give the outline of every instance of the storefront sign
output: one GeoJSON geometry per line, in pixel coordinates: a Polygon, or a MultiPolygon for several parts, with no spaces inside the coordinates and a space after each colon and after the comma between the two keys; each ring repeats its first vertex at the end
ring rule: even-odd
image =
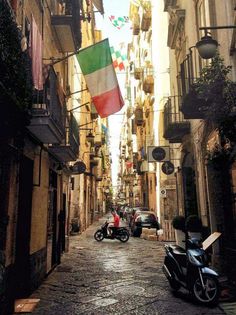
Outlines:
{"type": "Polygon", "coordinates": [[[80,161],[77,162],[73,165],[71,169],[72,169],[72,174],[81,174],[85,172],[86,170],[86,166],[84,162],[80,161]]]}

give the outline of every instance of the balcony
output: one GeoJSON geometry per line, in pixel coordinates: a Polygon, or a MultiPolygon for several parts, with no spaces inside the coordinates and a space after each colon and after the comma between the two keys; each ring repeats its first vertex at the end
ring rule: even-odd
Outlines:
{"type": "Polygon", "coordinates": [[[137,12],[134,16],[133,21],[133,35],[139,35],[140,29],[140,17],[137,12]]]}
{"type": "Polygon", "coordinates": [[[82,39],[81,31],[80,0],[66,0],[65,3],[65,8],[64,12],[60,12],[63,14],[57,15],[51,15],[51,23],[54,29],[55,33],[56,41],[59,51],[63,53],[77,51],[81,47],[81,43],[82,39]]]}
{"type": "Polygon", "coordinates": [[[149,29],[151,25],[152,9],[151,1],[147,0],[142,5],[143,15],[142,13],[141,29],[143,32],[147,32],[149,29]]]}
{"type": "Polygon", "coordinates": [[[59,145],[53,145],[49,146],[49,152],[53,155],[57,157],[61,162],[68,162],[77,160],[78,156],[79,148],[79,130],[77,122],[72,113],[71,115],[67,117],[66,128],[66,137],[63,143],[59,145]]]}
{"type": "MultiPolygon", "coordinates": [[[[102,162],[101,158],[95,158],[92,160],[90,160],[90,163],[92,163],[94,167],[94,171],[92,172],[94,172],[95,180],[98,181],[102,181],[103,174],[102,169],[102,162]]],[[[90,165],[91,167],[91,164],[90,165]]]]}
{"type": "Polygon", "coordinates": [[[135,122],[136,126],[142,126],[144,121],[143,114],[143,108],[141,106],[137,106],[139,107],[136,107],[134,114],[135,112],[135,122]]]}
{"type": "Polygon", "coordinates": [[[139,67],[136,68],[135,66],[134,73],[134,77],[136,80],[140,80],[142,78],[143,74],[143,68],[139,67]]]}
{"type": "Polygon", "coordinates": [[[184,136],[190,133],[190,122],[185,120],[183,117],[183,115],[179,110],[179,104],[180,98],[179,96],[176,96],[168,98],[167,102],[164,107],[164,133],[163,137],[168,140],[169,140],[170,143],[181,143],[184,136]]]}
{"type": "Polygon", "coordinates": [[[208,104],[204,100],[200,100],[196,96],[195,92],[191,88],[196,78],[200,77],[200,66],[201,66],[199,57],[197,54],[196,50],[190,50],[190,53],[186,57],[186,58],[180,66],[180,72],[178,77],[180,89],[182,96],[182,103],[180,106],[180,110],[184,115],[184,119],[204,119],[204,113],[207,107],[208,109],[208,104]]]}
{"type": "Polygon", "coordinates": [[[99,118],[98,117],[98,113],[94,104],[92,102],[91,107],[91,120],[99,118]]]}
{"type": "Polygon", "coordinates": [[[148,75],[144,80],[143,85],[143,90],[146,94],[149,93],[153,93],[154,89],[154,79],[152,75],[148,75]]]}
{"type": "Polygon", "coordinates": [[[169,7],[172,8],[176,6],[177,0],[164,0],[164,12],[167,12],[169,7]]]}
{"type": "Polygon", "coordinates": [[[57,76],[53,68],[51,67],[49,72],[49,76],[44,85],[44,90],[40,91],[36,91],[34,94],[33,103],[31,111],[31,121],[28,127],[31,133],[43,143],[48,144],[60,144],[65,137],[65,125],[63,111],[63,106],[65,106],[65,97],[63,97],[62,89],[58,83],[57,76]]]}

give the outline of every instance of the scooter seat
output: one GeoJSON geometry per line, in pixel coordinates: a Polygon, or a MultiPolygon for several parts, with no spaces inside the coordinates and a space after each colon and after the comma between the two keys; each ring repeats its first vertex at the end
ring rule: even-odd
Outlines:
{"type": "Polygon", "coordinates": [[[177,245],[170,245],[172,252],[173,255],[177,260],[182,267],[186,267],[186,251],[184,249],[177,245]]]}
{"type": "Polygon", "coordinates": [[[170,248],[174,254],[178,254],[182,255],[187,253],[186,252],[184,249],[177,245],[173,244],[169,245],[170,247],[170,248]]]}

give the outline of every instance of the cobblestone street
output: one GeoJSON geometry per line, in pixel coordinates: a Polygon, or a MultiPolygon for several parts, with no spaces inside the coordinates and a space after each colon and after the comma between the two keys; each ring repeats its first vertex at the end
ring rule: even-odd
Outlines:
{"type": "Polygon", "coordinates": [[[162,242],[150,241],[131,237],[127,243],[122,243],[117,240],[103,240],[100,244],[94,240],[93,235],[98,225],[102,224],[103,220],[101,219],[79,236],[74,236],[70,238],[70,252],[63,255],[62,262],[49,276],[40,287],[31,297],[41,299],[33,313],[35,315],[45,314],[49,315],[96,314],[130,314],[146,314],[171,315],[169,314],[194,315],[207,314],[216,315],[225,314],[220,307],[212,308],[203,307],[192,302],[186,291],[180,291],[177,297],[173,295],[161,270],[163,261],[164,251],[162,242]]]}

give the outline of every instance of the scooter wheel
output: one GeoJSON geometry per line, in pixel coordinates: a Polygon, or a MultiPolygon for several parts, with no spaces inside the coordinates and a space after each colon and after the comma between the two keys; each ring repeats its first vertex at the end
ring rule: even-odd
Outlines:
{"type": "Polygon", "coordinates": [[[94,235],[95,240],[99,242],[103,240],[104,238],[104,234],[102,230],[97,230],[94,235]]]}
{"type": "Polygon", "coordinates": [[[122,242],[127,242],[129,239],[129,233],[125,231],[123,232],[119,235],[119,240],[122,242]]]}
{"type": "Polygon", "coordinates": [[[196,300],[206,305],[215,305],[218,303],[219,297],[220,292],[219,285],[217,278],[210,275],[202,275],[204,285],[204,289],[202,286],[200,278],[197,278],[194,283],[193,288],[193,294],[196,300]]]}

